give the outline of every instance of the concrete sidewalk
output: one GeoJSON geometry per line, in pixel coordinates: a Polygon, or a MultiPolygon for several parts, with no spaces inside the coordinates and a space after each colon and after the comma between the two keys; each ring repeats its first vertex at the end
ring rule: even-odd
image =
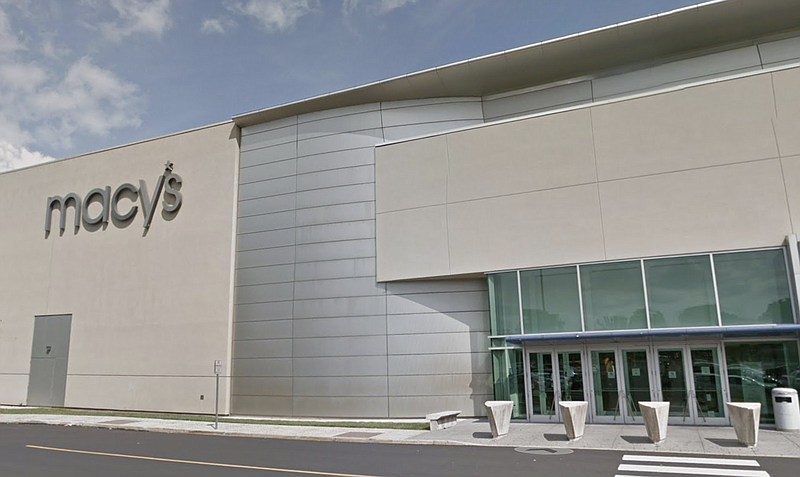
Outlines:
{"type": "Polygon", "coordinates": [[[456,426],[436,432],[413,430],[329,427],[296,425],[291,426],[270,424],[267,418],[263,424],[221,422],[217,430],[208,422],[111,417],[27,414],[0,414],[0,423],[41,424],[94,427],[145,431],[274,438],[417,444],[560,448],[718,455],[738,455],[800,458],[800,432],[784,432],[760,429],[758,446],[752,450],[737,444],[733,427],[703,427],[669,426],[667,441],[657,446],[648,441],[644,425],[586,425],[585,437],[573,443],[568,442],[563,424],[512,423],[509,435],[492,440],[487,419],[461,419],[456,426]]]}

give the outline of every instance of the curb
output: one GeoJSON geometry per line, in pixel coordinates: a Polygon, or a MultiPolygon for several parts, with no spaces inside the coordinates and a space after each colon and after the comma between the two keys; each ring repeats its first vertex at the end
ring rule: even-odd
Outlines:
{"type": "MultiPolygon", "coordinates": [[[[30,419],[15,421],[6,421],[0,418],[0,425],[8,424],[37,425],[51,425],[56,426],[146,432],[154,432],[166,434],[184,434],[210,436],[251,438],[329,442],[357,443],[429,446],[433,445],[513,449],[529,447],[580,450],[671,454],[710,455],[730,457],[743,456],[770,458],[779,458],[800,459],[800,455],[774,454],[757,454],[753,451],[743,454],[716,454],[705,452],[678,450],[660,451],[656,445],[651,449],[621,449],[605,447],[575,447],[556,442],[546,445],[535,445],[527,446],[516,444],[469,442],[445,439],[434,440],[402,439],[384,439],[349,437],[289,435],[235,431],[222,431],[211,429],[178,429],[159,427],[137,427],[99,423],[84,422],[74,423],[44,421],[36,419],[30,419]]],[[[345,428],[351,430],[377,431],[375,428],[345,428]]]]}

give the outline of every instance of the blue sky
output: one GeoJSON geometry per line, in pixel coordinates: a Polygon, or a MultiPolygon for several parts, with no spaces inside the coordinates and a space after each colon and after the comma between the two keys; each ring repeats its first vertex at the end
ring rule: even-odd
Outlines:
{"type": "Polygon", "coordinates": [[[0,0],[0,171],[16,168],[227,120],[234,115],[432,67],[694,4],[694,0],[165,0],[0,0]]]}

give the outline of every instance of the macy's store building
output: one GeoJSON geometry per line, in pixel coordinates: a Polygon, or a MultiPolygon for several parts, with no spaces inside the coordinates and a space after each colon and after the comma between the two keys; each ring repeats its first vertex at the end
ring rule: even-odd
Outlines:
{"type": "Polygon", "coordinates": [[[517,419],[559,421],[557,400],[588,400],[591,422],[640,422],[639,400],[668,400],[675,424],[726,424],[725,401],[762,402],[762,423],[772,422],[771,388],[800,386],[798,300],[800,192],[800,11],[795,0],[742,0],[715,2],[553,40],[234,117],[231,121],[0,174],[0,377],[0,404],[202,413],[214,413],[214,362],[221,361],[221,412],[244,415],[398,418],[457,408],[466,416],[483,416],[485,400],[514,400],[517,419]]]}

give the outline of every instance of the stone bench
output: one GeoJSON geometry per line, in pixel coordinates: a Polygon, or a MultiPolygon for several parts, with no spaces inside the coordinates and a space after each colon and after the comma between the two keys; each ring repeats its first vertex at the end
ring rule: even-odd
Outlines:
{"type": "Polygon", "coordinates": [[[642,401],[638,401],[641,413],[649,439],[655,444],[661,444],[666,438],[670,403],[665,401],[660,402],[642,401]]]}
{"type": "Polygon", "coordinates": [[[569,441],[574,441],[582,438],[584,434],[588,405],[588,401],[559,401],[559,406],[563,419],[569,441]]]}
{"type": "Polygon", "coordinates": [[[739,403],[727,402],[726,406],[730,417],[731,423],[734,428],[738,442],[750,448],[756,447],[758,440],[758,434],[760,419],[760,415],[761,403],[739,403]]]}
{"type": "Polygon", "coordinates": [[[514,403],[511,401],[486,401],[485,403],[491,431],[493,438],[497,438],[508,434],[509,430],[512,412],[514,403]]]}
{"type": "Polygon", "coordinates": [[[457,421],[457,417],[462,411],[443,411],[426,415],[426,419],[430,421],[430,430],[433,431],[444,429],[456,425],[457,421]]]}

